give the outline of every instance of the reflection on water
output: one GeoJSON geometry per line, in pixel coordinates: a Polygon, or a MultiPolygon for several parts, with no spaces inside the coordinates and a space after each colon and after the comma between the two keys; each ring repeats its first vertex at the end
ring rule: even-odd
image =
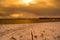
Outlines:
{"type": "Polygon", "coordinates": [[[19,24],[30,23],[38,23],[42,22],[40,23],[45,22],[59,22],[60,20],[59,18],[42,18],[38,19],[0,19],[0,24],[4,23],[2,24],[6,23],[4,24],[8,23],[7,24],[13,23],[11,24],[19,24]]]}

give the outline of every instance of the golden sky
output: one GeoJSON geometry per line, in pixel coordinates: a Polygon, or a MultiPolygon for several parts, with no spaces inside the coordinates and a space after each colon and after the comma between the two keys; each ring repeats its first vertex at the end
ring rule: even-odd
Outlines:
{"type": "Polygon", "coordinates": [[[17,18],[33,18],[46,17],[58,17],[56,16],[60,17],[60,0],[0,0],[0,18],[11,18],[9,17],[14,18],[14,17],[17,18]]]}

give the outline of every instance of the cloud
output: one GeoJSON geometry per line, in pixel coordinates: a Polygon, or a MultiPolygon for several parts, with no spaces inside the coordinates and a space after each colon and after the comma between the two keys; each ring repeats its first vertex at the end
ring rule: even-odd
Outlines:
{"type": "MultiPolygon", "coordinates": [[[[0,0],[1,4],[0,4],[0,15],[1,17],[5,17],[6,16],[10,17],[10,15],[12,15],[12,14],[23,14],[29,17],[30,17],[29,14],[34,14],[32,16],[37,17],[37,16],[40,17],[40,16],[50,16],[51,17],[51,16],[60,16],[60,0],[46,0],[47,1],[41,2],[40,0],[39,2],[37,1],[38,3],[35,4],[31,4],[29,6],[24,6],[24,5],[15,5],[15,3],[16,1],[13,1],[11,0],[12,3],[9,3],[10,1],[7,2],[7,0],[4,1],[4,0],[0,0]],[[3,2],[5,2],[6,1],[7,3],[4,4],[3,2]],[[9,5],[8,7],[7,5],[9,5]],[[13,2],[15,2],[13,3],[13,2]],[[8,4],[7,4],[8,3],[8,4]],[[25,13],[24,13],[25,12],[25,13]],[[35,15],[35,16],[34,15],[35,15]]],[[[25,16],[24,17],[25,17],[25,16]]]]}
{"type": "Polygon", "coordinates": [[[51,3],[56,7],[60,8],[60,0],[50,0],[51,3]]]}

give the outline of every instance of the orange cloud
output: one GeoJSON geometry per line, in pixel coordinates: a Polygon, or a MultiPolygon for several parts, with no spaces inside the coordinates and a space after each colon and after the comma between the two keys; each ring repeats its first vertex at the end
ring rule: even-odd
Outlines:
{"type": "MultiPolygon", "coordinates": [[[[17,4],[16,2],[20,0],[0,0],[0,17],[15,17],[13,16],[18,17],[29,17],[29,19],[32,15],[32,17],[36,17],[47,16],[60,16],[60,1],[58,0],[35,0],[36,3],[34,4],[29,3],[29,6],[25,6],[22,4],[17,4]],[[24,16],[20,16],[20,14],[24,14],[24,16]],[[25,12],[27,13],[24,13],[25,12]],[[29,16],[29,15],[30,15],[30,16],[29,16]]],[[[21,1],[21,3],[22,3],[22,2],[21,1]]]]}

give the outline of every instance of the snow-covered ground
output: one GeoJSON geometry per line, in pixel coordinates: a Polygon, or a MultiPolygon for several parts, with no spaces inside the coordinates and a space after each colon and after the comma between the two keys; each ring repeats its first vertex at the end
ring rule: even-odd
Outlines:
{"type": "Polygon", "coordinates": [[[60,22],[48,22],[46,23],[38,23],[24,24],[0,24],[0,40],[60,40],[60,22]]]}

